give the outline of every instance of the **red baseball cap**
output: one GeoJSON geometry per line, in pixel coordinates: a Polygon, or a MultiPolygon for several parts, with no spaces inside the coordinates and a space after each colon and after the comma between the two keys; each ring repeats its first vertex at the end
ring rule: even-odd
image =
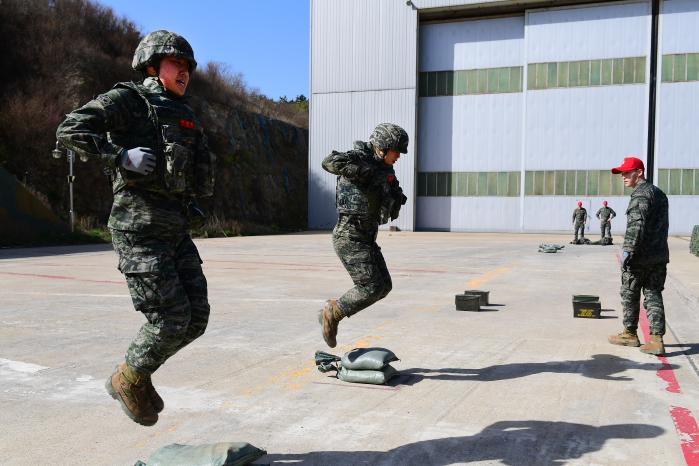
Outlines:
{"type": "Polygon", "coordinates": [[[612,168],[611,171],[613,174],[617,174],[629,171],[637,170],[638,169],[645,170],[643,161],[638,158],[634,157],[627,157],[619,167],[612,168]]]}

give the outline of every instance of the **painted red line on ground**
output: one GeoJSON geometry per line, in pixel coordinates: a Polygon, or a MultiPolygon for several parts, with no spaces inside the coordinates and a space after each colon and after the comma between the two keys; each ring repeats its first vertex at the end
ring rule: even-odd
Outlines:
{"type": "MultiPolygon", "coordinates": [[[[670,406],[670,414],[680,440],[680,445],[686,462],[688,466],[699,466],[699,427],[690,410],[682,407],[670,406]]],[[[674,371],[665,356],[656,356],[663,366],[656,373],[658,377],[667,383],[666,391],[673,393],[680,394],[681,390],[674,371]]],[[[648,322],[645,308],[641,304],[639,320],[646,342],[650,335],[648,322]]]]}
{"type": "MultiPolygon", "coordinates": [[[[699,466],[699,425],[689,409],[676,406],[670,406],[670,414],[680,440],[680,444],[687,466],[699,466]]],[[[658,377],[668,383],[666,390],[670,392],[680,394],[681,390],[674,371],[665,356],[656,356],[662,364],[662,368],[656,372],[658,377]]],[[[644,306],[640,304],[639,323],[646,341],[650,340],[649,325],[644,306]]],[[[617,252],[617,261],[621,264],[620,252],[617,252]]]]}
{"type": "Polygon", "coordinates": [[[681,441],[681,446],[686,462],[688,466],[699,466],[699,427],[696,420],[693,416],[690,410],[682,407],[671,406],[670,413],[681,441]]]}
{"type": "Polygon", "coordinates": [[[99,280],[83,279],[74,277],[53,275],[35,274],[28,273],[10,272],[0,272],[0,274],[18,276],[25,276],[29,277],[42,278],[64,280],[70,280],[83,282],[100,283],[123,284],[123,281],[103,280],[99,280]]]}
{"type": "Polygon", "coordinates": [[[667,383],[666,391],[673,393],[681,393],[680,387],[673,370],[666,357],[662,356],[658,356],[658,358],[662,364],[662,367],[656,373],[658,377],[667,383]]]}
{"type": "MultiPolygon", "coordinates": [[[[666,391],[673,393],[681,393],[681,389],[676,377],[674,371],[665,356],[656,356],[662,365],[662,366],[656,373],[658,377],[667,383],[666,391]]],[[[649,325],[646,314],[645,308],[641,304],[640,309],[639,321],[645,341],[649,341],[650,336],[649,329],[649,325]]]]}

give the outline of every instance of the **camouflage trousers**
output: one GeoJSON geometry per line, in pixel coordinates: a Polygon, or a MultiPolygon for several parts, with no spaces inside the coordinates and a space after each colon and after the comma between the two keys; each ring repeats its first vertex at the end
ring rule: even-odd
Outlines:
{"type": "Polygon", "coordinates": [[[333,232],[333,244],[335,251],[352,279],[355,286],[343,294],[338,300],[338,305],[344,315],[349,317],[385,297],[392,290],[392,281],[380,248],[375,240],[378,232],[378,224],[364,221],[350,215],[341,215],[333,232]]]}
{"type": "Polygon", "coordinates": [[[188,233],[152,236],[140,233],[112,230],[112,241],[119,258],[119,269],[125,276],[135,309],[143,313],[147,320],[131,343],[126,354],[126,362],[131,366],[145,373],[152,373],[179,350],[203,334],[208,322],[210,310],[207,294],[207,283],[202,271],[200,256],[188,233]]]}
{"type": "Polygon", "coordinates": [[[584,222],[575,222],[574,225],[574,236],[575,240],[577,240],[580,234],[580,238],[584,238],[584,234],[585,224],[584,222]]]}
{"type": "Polygon", "coordinates": [[[611,223],[608,221],[601,221],[600,225],[601,231],[601,238],[611,238],[611,223]]]}
{"type": "Polygon", "coordinates": [[[665,335],[665,316],[662,292],[666,278],[666,264],[655,264],[642,266],[632,267],[628,270],[622,270],[620,294],[623,308],[623,324],[626,329],[637,331],[640,309],[640,295],[642,290],[644,297],[644,305],[650,328],[650,335],[665,335]]]}

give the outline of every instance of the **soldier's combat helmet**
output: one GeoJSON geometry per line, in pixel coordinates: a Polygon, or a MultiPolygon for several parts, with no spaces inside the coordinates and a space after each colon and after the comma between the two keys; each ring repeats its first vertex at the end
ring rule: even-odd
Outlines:
{"type": "Polygon", "coordinates": [[[399,126],[391,123],[381,123],[374,129],[370,136],[369,141],[375,148],[382,149],[396,150],[401,153],[407,153],[409,138],[407,132],[399,126]]]}
{"type": "Polygon", "coordinates": [[[132,64],[132,68],[137,71],[145,72],[146,67],[150,65],[157,65],[158,60],[164,56],[172,56],[184,58],[190,63],[190,72],[193,72],[197,65],[192,48],[188,41],[183,37],[176,33],[165,30],[157,30],[146,35],[138,45],[134,53],[132,64]]]}

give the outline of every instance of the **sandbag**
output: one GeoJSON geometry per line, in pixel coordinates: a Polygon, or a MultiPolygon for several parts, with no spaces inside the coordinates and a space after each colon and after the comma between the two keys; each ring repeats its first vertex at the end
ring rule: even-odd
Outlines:
{"type": "Polygon", "coordinates": [[[266,454],[266,452],[248,443],[240,442],[223,442],[214,444],[194,445],[171,444],[158,449],[151,455],[146,463],[140,461],[134,466],[242,466],[247,465],[266,454]]]}
{"type": "Polygon", "coordinates": [[[694,225],[690,241],[690,253],[694,255],[699,256],[699,225],[694,225]]]}
{"type": "Polygon", "coordinates": [[[341,367],[337,374],[338,379],[348,382],[356,383],[375,384],[380,385],[385,384],[394,376],[399,372],[390,365],[386,365],[382,370],[351,370],[341,367]]]}
{"type": "Polygon", "coordinates": [[[385,348],[375,347],[371,348],[356,348],[344,354],[341,359],[341,366],[346,369],[351,370],[381,370],[391,362],[400,360],[393,352],[385,348]]]}
{"type": "Polygon", "coordinates": [[[560,250],[564,249],[565,247],[566,246],[555,244],[540,244],[539,247],[538,252],[549,253],[556,253],[560,250]]]}

